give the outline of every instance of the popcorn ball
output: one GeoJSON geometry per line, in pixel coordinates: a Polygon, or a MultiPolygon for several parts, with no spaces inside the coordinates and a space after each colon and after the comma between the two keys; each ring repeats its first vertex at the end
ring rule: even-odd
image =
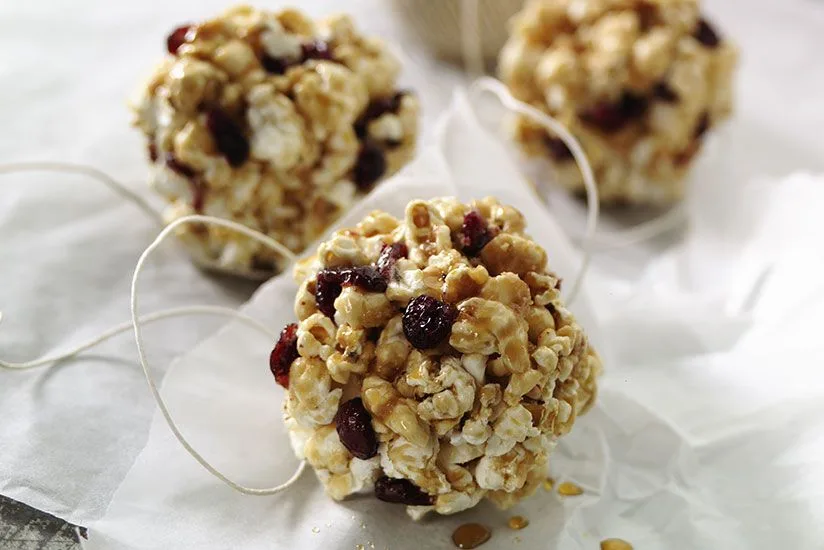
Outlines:
{"type": "MultiPolygon", "coordinates": [[[[500,57],[499,74],[514,96],[557,118],[579,139],[594,169],[601,199],[604,203],[665,205],[683,197],[685,177],[708,131],[730,115],[733,99],[732,84],[738,51],[699,12],[698,0],[531,0],[512,22],[512,34],[500,57]]],[[[583,180],[565,143],[521,115],[514,125],[514,136],[528,155],[552,158],[560,184],[576,192],[583,191],[583,180]]]]}
{"type": "MultiPolygon", "coordinates": [[[[150,185],[169,202],[164,216],[168,222],[185,215],[199,213],[230,219],[265,233],[297,253],[317,239],[332,222],[381,179],[393,174],[413,157],[417,132],[418,100],[395,86],[401,65],[381,41],[360,35],[348,16],[336,16],[315,22],[293,8],[274,13],[246,7],[237,7],[210,21],[178,27],[167,38],[168,57],[158,66],[134,107],[136,126],[146,135],[152,169],[150,185]]],[[[254,241],[220,226],[184,225],[179,233],[201,261],[240,272],[278,272],[284,259],[254,241]]]]}
{"type": "Polygon", "coordinates": [[[491,197],[466,205],[451,198],[411,201],[402,220],[376,210],[355,227],[339,231],[319,247],[315,256],[300,263],[294,271],[300,284],[294,307],[298,322],[285,327],[269,359],[275,380],[288,390],[283,412],[295,454],[313,467],[330,497],[340,500],[354,493],[371,492],[383,502],[404,504],[415,519],[430,511],[448,515],[473,507],[485,498],[505,509],[534,492],[546,477],[548,455],[556,442],[593,403],[601,362],[582,329],[560,299],[560,279],[547,268],[547,253],[526,234],[523,215],[491,197]]]}

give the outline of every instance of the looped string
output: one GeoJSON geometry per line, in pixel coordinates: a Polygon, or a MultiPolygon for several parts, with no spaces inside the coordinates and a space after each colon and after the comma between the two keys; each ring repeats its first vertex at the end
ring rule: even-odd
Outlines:
{"type": "Polygon", "coordinates": [[[285,246],[268,236],[236,222],[204,215],[192,215],[177,219],[161,231],[156,238],[142,253],[135,267],[131,285],[131,299],[130,304],[133,329],[140,363],[151,393],[168,426],[176,438],[188,453],[209,472],[223,482],[240,493],[257,496],[274,495],[292,486],[304,471],[306,463],[302,460],[294,474],[283,484],[269,488],[253,488],[242,485],[230,479],[196,451],[181,432],[168,409],[158,389],[146,359],[140,319],[138,313],[139,307],[138,292],[140,275],[149,257],[176,228],[184,224],[197,223],[208,223],[237,231],[286,256],[294,263],[296,256],[285,246]]]}
{"type": "Polygon", "coordinates": [[[67,162],[50,162],[21,162],[4,164],[0,164],[0,175],[24,172],[52,172],[64,174],[74,174],[83,175],[102,183],[138,207],[159,225],[163,224],[162,215],[150,205],[148,201],[105,172],[92,166],[67,162]]]}
{"type": "Polygon", "coordinates": [[[582,245],[582,257],[578,272],[574,278],[567,299],[567,303],[573,303],[580,291],[591,261],[593,240],[596,234],[599,215],[599,206],[598,191],[593,172],[586,155],[577,139],[567,130],[565,126],[550,116],[533,107],[514,98],[503,83],[491,77],[482,77],[474,82],[470,87],[470,96],[478,96],[484,92],[489,92],[496,96],[503,105],[510,110],[526,116],[542,126],[549,132],[558,136],[570,150],[583,176],[588,208],[585,234],[582,245]]]}
{"type": "MultiPolygon", "coordinates": [[[[208,315],[223,316],[233,318],[265,334],[272,339],[277,339],[277,334],[255,319],[239,312],[234,309],[220,306],[200,305],[179,307],[161,310],[144,316],[139,319],[140,325],[147,325],[165,319],[190,315],[208,315]]],[[[69,350],[57,354],[26,362],[11,362],[0,360],[0,368],[15,370],[24,370],[31,369],[62,361],[73,357],[133,328],[133,321],[128,321],[108,329],[92,339],[69,350]]],[[[3,319],[3,315],[0,311],[0,323],[3,319]]]]}
{"type": "MultiPolygon", "coordinates": [[[[110,328],[91,340],[60,353],[25,362],[15,362],[0,360],[0,368],[15,370],[26,370],[53,364],[77,355],[131,329],[135,335],[140,363],[151,393],[167,424],[184,449],[208,471],[237,491],[251,495],[274,495],[292,486],[304,472],[306,465],[305,460],[301,461],[292,476],[281,485],[262,489],[246,487],[231,480],[220,472],[199,454],[181,433],[165,404],[147,364],[141,330],[143,326],[164,319],[188,315],[216,315],[232,318],[264,334],[271,340],[276,340],[278,335],[259,321],[233,309],[210,305],[187,306],[161,310],[142,317],[138,317],[138,278],[150,254],[178,227],[187,223],[204,223],[217,225],[240,232],[284,256],[293,264],[296,260],[295,254],[281,243],[266,235],[235,222],[207,216],[189,216],[175,221],[163,229],[154,241],[142,254],[135,268],[131,288],[131,321],[110,328]]],[[[45,171],[85,175],[108,186],[120,195],[136,205],[159,225],[163,224],[162,216],[145,200],[116,179],[102,171],[90,166],[58,162],[25,162],[0,165],[0,174],[33,171],[45,171]]],[[[0,323],[4,317],[0,311],[0,323]]]]}

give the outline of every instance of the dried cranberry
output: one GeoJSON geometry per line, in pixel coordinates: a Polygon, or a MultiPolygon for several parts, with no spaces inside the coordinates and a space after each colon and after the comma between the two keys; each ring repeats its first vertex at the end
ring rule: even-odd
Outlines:
{"type": "Polygon", "coordinates": [[[710,23],[706,19],[702,18],[699,21],[693,36],[702,44],[710,48],[715,48],[720,44],[721,40],[719,35],[710,23]]]}
{"type": "Polygon", "coordinates": [[[193,178],[196,173],[191,167],[179,161],[173,153],[167,153],[165,157],[165,163],[168,168],[178,174],[187,178],[193,178]]]}
{"type": "Polygon", "coordinates": [[[212,110],[207,113],[206,125],[214,140],[219,151],[224,155],[231,166],[237,167],[243,164],[248,159],[250,151],[249,143],[243,133],[242,129],[225,111],[219,110],[212,110]]]}
{"type": "Polygon", "coordinates": [[[148,144],[148,154],[150,161],[154,163],[158,160],[158,152],[156,144],[153,141],[148,144]]]}
{"type": "Polygon", "coordinates": [[[383,176],[387,168],[387,163],[383,152],[377,144],[370,142],[365,142],[362,147],[358,156],[353,172],[354,183],[361,189],[368,189],[383,176]]]}
{"type": "Polygon", "coordinates": [[[629,122],[642,116],[646,112],[648,105],[647,99],[630,92],[625,92],[616,103],[600,103],[582,113],[581,118],[586,122],[597,127],[606,133],[613,133],[622,129],[629,122]]]}
{"type": "Polygon", "coordinates": [[[698,122],[694,131],[694,139],[701,139],[705,133],[709,130],[710,126],[710,118],[708,113],[704,112],[701,116],[698,122]]]}
{"type": "Polygon", "coordinates": [[[206,188],[198,178],[189,179],[189,185],[192,196],[192,200],[191,204],[195,213],[199,214],[203,212],[204,204],[205,202],[206,188]]]}
{"type": "Polygon", "coordinates": [[[407,339],[416,349],[428,349],[436,347],[450,335],[452,325],[457,317],[458,311],[453,305],[442,302],[430,296],[423,295],[415,298],[409,302],[402,318],[403,329],[407,339]]]}
{"type": "Polygon", "coordinates": [[[372,99],[367,106],[363,114],[359,117],[354,126],[357,136],[362,140],[367,137],[368,123],[388,113],[397,113],[400,108],[402,98],[408,93],[404,91],[399,91],[392,96],[372,99]]]}
{"type": "Polygon", "coordinates": [[[284,74],[288,68],[296,64],[294,60],[290,60],[285,58],[269,56],[268,54],[264,54],[261,59],[261,64],[268,73],[280,75],[284,74]]]}
{"type": "Polygon", "coordinates": [[[641,30],[646,31],[656,24],[657,19],[656,8],[652,5],[645,3],[641,3],[637,8],[637,12],[641,30]]]}
{"type": "Polygon", "coordinates": [[[675,91],[665,82],[658,82],[653,89],[653,94],[655,98],[659,99],[664,102],[669,103],[674,103],[679,101],[679,97],[675,91]]]}
{"type": "Polygon", "coordinates": [[[316,282],[315,300],[319,310],[328,317],[333,318],[335,311],[334,302],[342,291],[342,287],[343,277],[339,269],[325,269],[318,272],[316,282]]]}
{"type": "Polygon", "coordinates": [[[385,476],[381,476],[375,483],[375,493],[377,498],[385,502],[403,504],[415,506],[427,506],[433,504],[434,498],[424,492],[410,481],[406,479],[396,479],[385,476]]]}
{"type": "Polygon", "coordinates": [[[176,28],[168,35],[166,43],[167,45],[167,51],[171,54],[176,55],[179,48],[189,40],[189,32],[192,28],[192,24],[186,24],[176,28]]]}
{"type": "Polygon", "coordinates": [[[352,285],[369,292],[384,292],[387,288],[387,282],[377,267],[373,266],[361,266],[347,269],[345,275],[344,286],[348,286],[352,285]]]}
{"type": "Polygon", "coordinates": [[[320,60],[332,60],[332,53],[327,42],[316,40],[301,44],[303,61],[311,59],[320,60]]]}
{"type": "Polygon", "coordinates": [[[477,256],[480,252],[492,239],[493,235],[486,221],[479,212],[472,210],[464,216],[461,232],[461,243],[463,248],[463,252],[470,256],[477,256]]]}
{"type": "Polygon", "coordinates": [[[356,398],[340,405],[335,417],[336,428],[340,441],[352,455],[360,459],[366,460],[376,455],[378,451],[378,439],[371,422],[371,416],[364,406],[361,398],[356,398]]]}
{"type": "Polygon", "coordinates": [[[391,280],[395,264],[401,258],[406,258],[408,254],[408,247],[403,243],[393,243],[390,245],[384,245],[377,261],[377,265],[378,269],[385,280],[391,280]]]}
{"type": "Polygon", "coordinates": [[[297,342],[297,324],[293,323],[286,326],[281,333],[279,339],[270,355],[270,369],[274,376],[277,383],[285,388],[289,387],[289,372],[292,362],[298,357],[297,342]]]}
{"type": "Polygon", "coordinates": [[[571,151],[564,141],[559,138],[546,136],[544,138],[544,143],[550,154],[554,159],[559,161],[572,159],[573,155],[571,151]]]}
{"type": "Polygon", "coordinates": [[[384,292],[387,287],[386,281],[377,268],[373,266],[361,266],[357,267],[337,268],[324,269],[318,272],[316,282],[315,300],[319,310],[330,318],[334,316],[335,311],[334,302],[341,293],[344,286],[354,286],[369,292],[384,292]]]}

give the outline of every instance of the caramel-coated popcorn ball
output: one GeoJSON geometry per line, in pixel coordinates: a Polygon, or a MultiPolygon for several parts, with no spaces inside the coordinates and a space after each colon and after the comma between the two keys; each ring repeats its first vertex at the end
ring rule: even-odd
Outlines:
{"type": "MultiPolygon", "coordinates": [[[[415,95],[396,89],[400,64],[381,41],[360,35],[347,15],[314,21],[294,9],[272,12],[236,6],[215,19],[178,28],[167,38],[168,55],[149,80],[134,107],[136,126],[146,135],[152,168],[150,185],[169,202],[165,215],[168,222],[182,216],[199,213],[230,219],[267,234],[297,253],[319,237],[324,230],[377,182],[397,171],[413,157],[417,132],[418,102],[415,95]]],[[[284,259],[251,239],[220,227],[182,226],[180,234],[202,262],[241,272],[278,272],[284,259]]]]}
{"type": "MultiPolygon", "coordinates": [[[[500,57],[499,74],[514,96],[559,119],[580,141],[595,171],[601,199],[604,203],[665,205],[683,197],[685,177],[707,132],[730,115],[733,101],[732,84],[738,51],[700,14],[698,0],[530,0],[512,22],[511,36],[500,57]]],[[[515,137],[528,155],[552,158],[560,184],[574,191],[583,191],[583,180],[569,150],[557,136],[550,136],[531,120],[519,116],[514,126],[515,137]]]]}
{"type": "Polygon", "coordinates": [[[448,515],[474,506],[485,497],[504,509],[533,493],[546,477],[547,457],[556,442],[594,402],[601,363],[584,332],[559,298],[560,279],[547,268],[547,253],[524,232],[525,224],[521,213],[490,198],[465,205],[452,198],[411,201],[402,220],[376,210],[353,228],[340,230],[294,270],[300,285],[294,306],[298,322],[286,327],[271,355],[270,367],[277,381],[288,390],[283,412],[296,456],[310,462],[331,498],[340,499],[357,492],[373,491],[379,500],[406,505],[414,519],[429,511],[448,515]]]}

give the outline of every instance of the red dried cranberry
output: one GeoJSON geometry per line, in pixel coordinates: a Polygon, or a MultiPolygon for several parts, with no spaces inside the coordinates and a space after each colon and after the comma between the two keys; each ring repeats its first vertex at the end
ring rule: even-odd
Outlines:
{"type": "Polygon", "coordinates": [[[621,98],[616,103],[600,103],[580,114],[581,118],[586,122],[597,127],[604,132],[611,133],[619,131],[631,121],[641,117],[645,113],[648,106],[647,99],[630,92],[624,92],[621,98]]]}
{"type": "Polygon", "coordinates": [[[572,159],[573,155],[570,149],[562,139],[556,137],[544,136],[544,143],[552,157],[556,160],[560,161],[572,159]]]}
{"type": "Polygon", "coordinates": [[[237,167],[245,163],[249,156],[250,150],[249,142],[244,135],[241,127],[223,110],[212,110],[207,113],[206,125],[214,140],[219,151],[224,155],[231,166],[237,167]]]}
{"type": "Polygon", "coordinates": [[[335,417],[336,428],[340,441],[352,455],[360,459],[366,460],[376,455],[378,451],[378,439],[371,422],[371,416],[364,406],[361,398],[356,398],[340,405],[335,417]]]}
{"type": "Polygon", "coordinates": [[[388,113],[397,113],[400,108],[402,98],[408,93],[405,91],[399,91],[392,96],[372,99],[366,108],[364,112],[355,123],[354,128],[358,137],[362,140],[367,137],[368,124],[372,121],[388,113]]]}
{"type": "Polygon", "coordinates": [[[174,172],[186,178],[193,178],[196,173],[191,167],[179,161],[174,154],[168,152],[165,156],[165,163],[168,168],[174,172]]]}
{"type": "Polygon", "coordinates": [[[153,141],[148,144],[148,154],[150,161],[154,163],[158,160],[158,152],[156,144],[153,141]]]}
{"type": "Polygon", "coordinates": [[[665,82],[658,82],[653,89],[653,94],[655,98],[659,99],[664,102],[669,103],[674,103],[679,101],[679,97],[675,91],[665,82]]]}
{"type": "Polygon", "coordinates": [[[382,292],[386,290],[388,284],[377,268],[373,266],[361,266],[357,267],[323,269],[317,273],[315,299],[319,310],[330,318],[334,317],[335,310],[334,302],[341,293],[344,286],[354,286],[369,292],[382,292]]]}
{"type": "Polygon", "coordinates": [[[384,292],[387,288],[387,282],[377,267],[373,266],[361,266],[347,269],[345,273],[345,278],[343,286],[355,286],[365,291],[372,292],[384,292]]]}
{"type": "Polygon", "coordinates": [[[173,55],[176,55],[181,46],[189,40],[189,32],[192,28],[192,24],[186,24],[176,28],[168,35],[166,43],[168,52],[173,55]]]}
{"type": "Polygon", "coordinates": [[[416,349],[430,349],[436,347],[449,336],[453,324],[458,314],[457,310],[453,305],[442,302],[430,296],[423,295],[415,298],[409,302],[402,318],[403,329],[407,339],[416,349]]]}
{"type": "Polygon", "coordinates": [[[406,479],[396,479],[385,476],[381,476],[375,483],[375,493],[377,498],[385,502],[402,504],[414,506],[425,506],[432,505],[434,501],[434,497],[425,493],[410,481],[406,479]]]}
{"type": "Polygon", "coordinates": [[[295,60],[290,60],[285,58],[268,56],[268,54],[264,54],[261,59],[261,64],[268,73],[280,75],[284,74],[288,68],[296,64],[295,60]]]}
{"type": "Polygon", "coordinates": [[[307,42],[301,45],[303,61],[311,59],[320,60],[332,60],[332,53],[327,43],[320,40],[314,40],[316,41],[307,42]]]}
{"type": "Polygon", "coordinates": [[[293,323],[286,326],[281,333],[279,339],[270,355],[270,369],[274,376],[277,383],[285,388],[289,387],[289,372],[292,362],[298,357],[297,342],[297,324],[293,323]]]}
{"type": "Polygon", "coordinates": [[[470,256],[477,256],[480,252],[492,239],[493,235],[486,221],[479,212],[473,210],[465,215],[462,225],[461,234],[461,242],[464,253],[470,256]]]}
{"type": "Polygon", "coordinates": [[[403,243],[393,243],[390,245],[384,245],[377,261],[377,267],[384,279],[388,281],[392,278],[394,267],[397,261],[401,258],[406,258],[408,254],[408,247],[403,243]]]}
{"type": "Polygon", "coordinates": [[[693,36],[702,44],[710,48],[715,48],[720,44],[721,40],[717,32],[711,24],[706,19],[702,18],[699,21],[693,36]]]}
{"type": "Polygon", "coordinates": [[[354,183],[361,189],[368,189],[383,176],[387,168],[387,163],[383,152],[377,144],[370,142],[365,142],[360,151],[353,172],[354,183]]]}
{"type": "Polygon", "coordinates": [[[328,317],[333,318],[335,311],[334,302],[340,294],[342,290],[343,277],[339,269],[325,269],[318,272],[316,279],[315,301],[319,310],[328,317]]]}
{"type": "Polygon", "coordinates": [[[203,212],[206,192],[205,186],[196,178],[189,180],[189,184],[192,195],[192,207],[195,213],[199,214],[203,212]]]}
{"type": "Polygon", "coordinates": [[[694,137],[696,140],[701,139],[704,135],[710,128],[710,118],[708,113],[704,112],[701,116],[696,126],[694,133],[694,137]]]}

